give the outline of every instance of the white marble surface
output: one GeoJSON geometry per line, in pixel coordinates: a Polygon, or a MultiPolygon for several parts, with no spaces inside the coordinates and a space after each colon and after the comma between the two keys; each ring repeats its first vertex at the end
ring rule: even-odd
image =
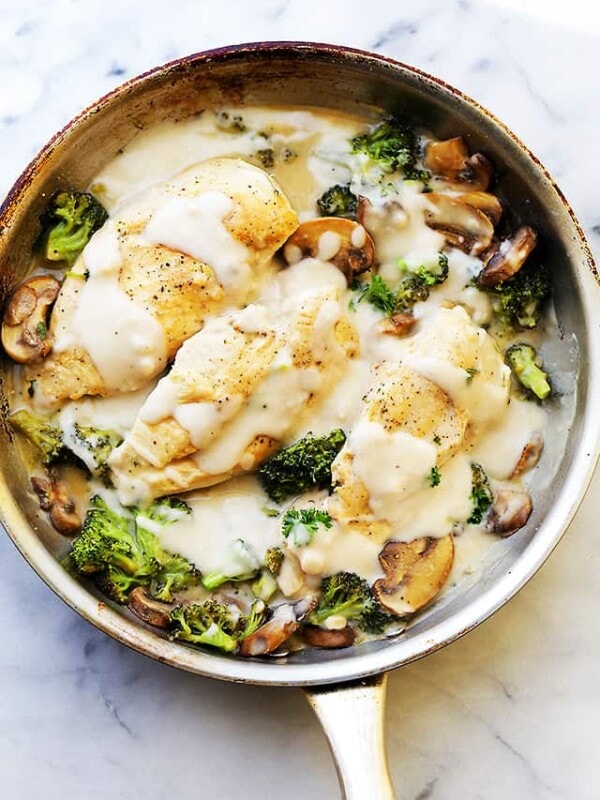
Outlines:
{"type": "MultiPolygon", "coordinates": [[[[600,210],[598,203],[600,116],[597,85],[600,21],[594,0],[544,1],[422,0],[418,3],[352,0],[183,0],[165,5],[164,0],[0,0],[0,193],[4,193],[25,164],[52,133],[89,102],[127,78],[165,60],[214,46],[261,39],[299,39],[329,41],[375,50],[431,71],[470,94],[505,120],[546,163],[570,198],[596,246],[600,243],[600,210]]],[[[298,691],[223,685],[180,673],[151,662],[106,638],[64,606],[33,574],[5,537],[0,538],[0,792],[4,798],[60,800],[119,798],[152,800],[284,796],[290,800],[318,800],[338,796],[334,770],[318,725],[298,691]]],[[[436,655],[391,675],[388,730],[391,767],[401,797],[410,800],[596,800],[600,795],[600,680],[600,536],[600,475],[573,525],[551,560],[515,600],[475,632],[436,655]]]]}

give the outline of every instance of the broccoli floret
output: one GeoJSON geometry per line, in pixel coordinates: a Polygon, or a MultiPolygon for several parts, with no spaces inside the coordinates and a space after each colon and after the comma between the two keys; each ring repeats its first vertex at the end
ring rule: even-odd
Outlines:
{"type": "Polygon", "coordinates": [[[51,261],[65,261],[70,265],[75,261],[95,231],[103,225],[108,216],[106,211],[93,195],[82,192],[67,191],[56,193],[52,198],[42,218],[43,235],[45,243],[45,257],[51,261]]]}
{"type": "Polygon", "coordinates": [[[40,451],[42,463],[48,465],[65,455],[62,432],[60,428],[43,418],[38,417],[23,409],[12,414],[9,419],[13,427],[20,431],[40,451]]]}
{"type": "Polygon", "coordinates": [[[85,426],[75,423],[74,428],[74,433],[77,440],[87,451],[82,459],[92,474],[96,475],[104,480],[108,480],[109,469],[107,461],[113,449],[122,443],[122,437],[114,431],[98,429],[92,426],[85,426]]]}
{"type": "Polygon", "coordinates": [[[71,550],[71,559],[78,571],[87,575],[106,571],[111,568],[119,570],[129,576],[139,576],[145,582],[149,579],[155,567],[144,554],[136,539],[134,520],[128,515],[120,514],[109,507],[107,503],[99,496],[93,496],[80,535],[74,540],[71,550]]]}
{"type": "Polygon", "coordinates": [[[410,126],[390,116],[370,130],[352,139],[351,145],[353,153],[365,154],[386,173],[393,172],[401,168],[407,179],[425,181],[429,178],[429,172],[416,168],[419,144],[417,136],[410,126]]]}
{"type": "Polygon", "coordinates": [[[284,557],[284,554],[282,549],[278,547],[273,547],[268,549],[265,556],[264,565],[271,574],[275,576],[279,574],[284,557]]]}
{"type": "Polygon", "coordinates": [[[403,260],[398,260],[398,265],[402,268],[410,271],[422,281],[425,286],[429,287],[443,283],[447,279],[449,272],[449,268],[448,257],[443,253],[438,253],[438,262],[437,269],[433,269],[420,266],[413,270],[410,269],[403,260]]]}
{"type": "Polygon", "coordinates": [[[411,310],[417,302],[425,302],[429,296],[429,290],[427,285],[419,275],[415,274],[405,276],[401,281],[395,296],[395,305],[392,313],[411,310]]]}
{"type": "Polygon", "coordinates": [[[185,501],[180,498],[173,496],[168,496],[156,500],[152,505],[142,509],[136,508],[132,509],[138,527],[143,527],[151,533],[156,533],[163,527],[183,519],[191,514],[191,508],[185,501]]]}
{"type": "Polygon", "coordinates": [[[550,395],[551,391],[547,373],[541,368],[536,350],[530,345],[525,343],[517,343],[508,348],[505,354],[506,362],[521,385],[539,399],[544,400],[550,395]]]}
{"type": "Polygon", "coordinates": [[[331,576],[325,577],[321,584],[321,598],[317,608],[308,616],[308,622],[315,625],[321,625],[331,616],[342,616],[346,619],[355,621],[360,627],[369,632],[380,632],[393,618],[384,613],[374,597],[368,583],[354,572],[340,572],[331,576]]]}
{"type": "Polygon", "coordinates": [[[338,184],[331,187],[325,191],[317,201],[317,206],[322,216],[337,217],[343,217],[355,220],[358,208],[358,197],[351,190],[349,185],[340,185],[338,184]]]}
{"type": "Polygon", "coordinates": [[[238,623],[238,640],[242,641],[254,633],[258,629],[265,619],[267,612],[267,608],[264,601],[259,598],[253,603],[249,614],[241,619],[238,623]]]}
{"type": "Polygon", "coordinates": [[[313,488],[331,489],[331,464],[345,443],[346,437],[342,429],[335,429],[322,437],[314,437],[310,434],[292,445],[287,447],[270,457],[261,467],[258,473],[262,486],[273,501],[280,502],[290,496],[300,494],[313,488]]]}
{"type": "Polygon", "coordinates": [[[260,563],[252,548],[243,539],[237,539],[230,544],[225,560],[227,567],[219,571],[203,574],[202,583],[207,590],[212,591],[227,582],[239,582],[253,579],[257,574],[260,568],[260,563]]]}
{"type": "Polygon", "coordinates": [[[478,524],[482,522],[483,517],[493,502],[493,495],[488,478],[482,467],[476,463],[471,463],[472,475],[472,489],[470,497],[473,503],[473,509],[471,514],[467,521],[470,524],[478,524]]]}
{"type": "Polygon", "coordinates": [[[544,305],[551,292],[551,282],[547,271],[541,264],[531,263],[523,266],[512,278],[486,290],[493,293],[492,307],[499,320],[505,327],[531,329],[538,325],[544,305]]]}
{"type": "Polygon", "coordinates": [[[195,644],[209,645],[227,652],[233,652],[238,648],[238,644],[257,630],[264,620],[268,609],[261,599],[254,602],[247,616],[241,616],[231,611],[229,607],[211,598],[201,604],[180,605],[171,611],[171,621],[174,627],[173,638],[179,639],[195,644]]]}
{"type": "Polygon", "coordinates": [[[282,521],[282,534],[286,539],[290,538],[295,546],[304,546],[309,545],[320,526],[326,529],[331,528],[333,523],[331,517],[327,512],[313,508],[307,509],[289,509],[285,514],[282,521]]]}
{"type": "Polygon", "coordinates": [[[274,575],[267,569],[263,569],[258,577],[251,585],[251,589],[254,595],[265,602],[269,601],[277,591],[278,585],[274,575]]]}
{"type": "Polygon", "coordinates": [[[359,284],[355,287],[360,293],[358,301],[366,300],[390,317],[395,313],[410,311],[416,303],[426,301],[429,296],[430,287],[444,282],[448,275],[448,260],[446,254],[438,253],[438,270],[431,269],[421,266],[415,269],[410,268],[402,258],[397,260],[397,265],[404,274],[395,292],[380,275],[373,275],[368,283],[359,284]]]}
{"type": "Polygon", "coordinates": [[[196,584],[200,577],[193,564],[183,557],[164,550],[147,521],[160,527],[176,520],[165,516],[165,508],[172,512],[171,501],[159,501],[149,510],[142,512],[137,509],[120,513],[111,509],[101,497],[95,495],[91,500],[81,533],[74,541],[70,553],[70,561],[81,574],[94,575],[101,590],[120,603],[126,602],[128,592],[136,586],[145,586],[158,600],[172,601],[174,592],[196,584]]]}
{"type": "Polygon", "coordinates": [[[209,599],[203,603],[176,607],[171,613],[171,620],[176,628],[172,637],[196,644],[202,644],[217,648],[227,652],[233,652],[238,648],[237,634],[239,621],[231,613],[227,607],[213,599],[209,599]]]}

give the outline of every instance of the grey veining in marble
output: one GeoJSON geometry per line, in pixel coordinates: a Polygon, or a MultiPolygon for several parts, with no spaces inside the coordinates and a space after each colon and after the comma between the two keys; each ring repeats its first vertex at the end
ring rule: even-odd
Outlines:
{"type": "MultiPolygon", "coordinates": [[[[564,189],[596,245],[600,244],[598,67],[600,50],[600,27],[596,2],[422,0],[418,3],[353,0],[180,0],[166,5],[163,0],[0,0],[0,193],[4,193],[36,150],[82,107],[126,79],[158,63],[205,48],[259,39],[298,39],[328,41],[376,50],[434,73],[470,94],[504,120],[544,161],[564,189]]],[[[108,797],[147,800],[284,796],[290,800],[321,800],[338,796],[335,775],[322,733],[299,692],[224,685],[180,673],[151,662],[106,638],[64,606],[35,576],[3,535],[0,542],[0,793],[5,799],[98,800],[108,797]]],[[[596,800],[600,795],[600,682],[597,675],[600,662],[600,476],[566,538],[532,583],[491,621],[444,651],[391,675],[388,732],[392,771],[403,799],[424,800],[596,800]]]]}

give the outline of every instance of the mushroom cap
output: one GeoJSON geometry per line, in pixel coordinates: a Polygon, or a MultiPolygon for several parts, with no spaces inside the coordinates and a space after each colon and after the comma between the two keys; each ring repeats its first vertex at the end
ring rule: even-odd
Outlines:
{"type": "Polygon", "coordinates": [[[478,255],[484,252],[491,244],[494,233],[494,226],[488,215],[478,208],[463,199],[464,195],[452,196],[433,192],[425,195],[428,206],[425,210],[425,221],[427,225],[443,234],[449,243],[467,253],[478,255]]]}
{"type": "Polygon", "coordinates": [[[342,217],[321,217],[302,223],[287,241],[284,250],[284,255],[289,264],[302,258],[311,257],[330,262],[343,272],[349,284],[355,276],[371,268],[375,263],[375,244],[363,226],[356,222],[342,217]]]}
{"type": "Polygon", "coordinates": [[[486,265],[477,277],[478,285],[486,287],[492,287],[513,277],[521,268],[536,245],[537,241],[537,234],[530,226],[521,226],[511,236],[500,243],[497,250],[489,259],[486,265]]]}
{"type": "Polygon", "coordinates": [[[454,558],[454,546],[452,534],[448,534],[442,538],[424,537],[409,542],[389,541],[378,556],[386,577],[375,582],[373,586],[373,592],[380,604],[393,613],[402,616],[414,613],[431,601],[440,590],[448,577],[454,558]]]}
{"type": "Polygon", "coordinates": [[[514,533],[525,525],[532,511],[532,501],[528,493],[523,490],[501,489],[495,493],[495,497],[488,516],[487,527],[491,532],[505,537],[514,533]]]}
{"type": "Polygon", "coordinates": [[[58,295],[61,283],[51,275],[38,275],[29,279],[19,286],[12,295],[5,311],[2,325],[1,338],[5,351],[16,363],[27,363],[46,357],[52,348],[52,341],[48,334],[48,316],[50,308],[58,295]]]}

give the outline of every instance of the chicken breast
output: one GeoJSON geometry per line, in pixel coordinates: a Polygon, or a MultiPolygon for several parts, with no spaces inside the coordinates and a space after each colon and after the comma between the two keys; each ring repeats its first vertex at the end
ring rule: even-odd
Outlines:
{"type": "Polygon", "coordinates": [[[506,410],[509,399],[509,373],[493,340],[484,330],[473,324],[464,308],[440,309],[435,323],[405,342],[400,366],[384,361],[376,371],[376,383],[367,395],[361,415],[332,467],[335,490],[329,501],[328,511],[346,530],[355,530],[382,542],[392,538],[407,541],[422,536],[442,537],[451,532],[455,524],[465,522],[472,511],[472,473],[469,455],[473,444],[506,410]]]}
{"type": "Polygon", "coordinates": [[[376,383],[366,396],[361,416],[332,467],[333,484],[336,488],[329,501],[328,512],[348,530],[354,530],[383,541],[392,535],[397,506],[404,498],[425,487],[432,469],[438,469],[450,459],[463,442],[468,422],[466,415],[458,410],[446,392],[431,381],[408,367],[384,363],[377,371],[376,383]]]}
{"type": "Polygon", "coordinates": [[[118,211],[88,243],[70,276],[66,277],[52,314],[49,331],[54,343],[53,353],[43,362],[30,370],[29,380],[35,380],[44,397],[51,402],[91,395],[106,395],[135,390],[160,373],[185,340],[201,329],[206,317],[229,305],[240,305],[250,299],[273,256],[298,225],[296,215],[280,188],[266,172],[237,158],[215,158],[202,163],[182,173],[177,179],[145,192],[143,196],[118,211]]]}
{"type": "Polygon", "coordinates": [[[284,441],[301,416],[316,403],[345,370],[348,360],[357,353],[358,337],[348,318],[339,290],[330,288],[306,293],[287,304],[279,317],[264,306],[256,305],[212,319],[180,348],[170,373],[160,381],[144,405],[130,434],[111,456],[110,465],[115,483],[123,503],[213,485],[243,471],[253,470],[284,441]]]}

